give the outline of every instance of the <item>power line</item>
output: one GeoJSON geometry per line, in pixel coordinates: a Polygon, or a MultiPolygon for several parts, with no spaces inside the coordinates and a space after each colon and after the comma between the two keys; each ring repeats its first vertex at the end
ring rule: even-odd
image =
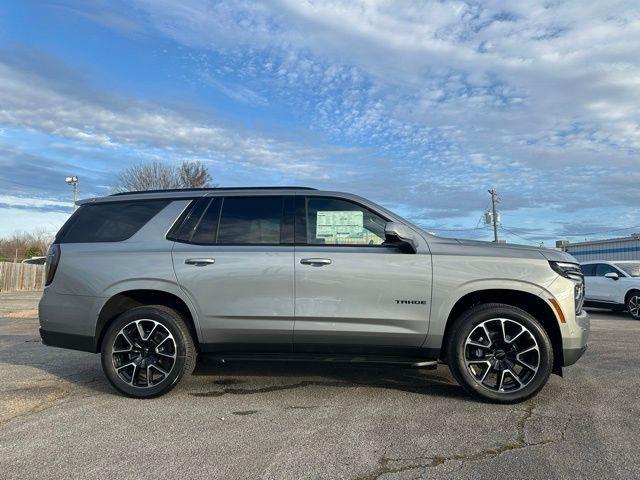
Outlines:
{"type": "Polygon", "coordinates": [[[511,230],[506,228],[502,225],[500,225],[500,228],[505,231],[517,237],[530,243],[534,243],[535,244],[536,242],[525,237],[519,234],[518,234],[511,230]]]}
{"type": "Polygon", "coordinates": [[[632,227],[627,227],[615,229],[601,231],[597,232],[577,233],[564,233],[561,235],[566,236],[586,236],[597,235],[605,233],[611,233],[620,231],[636,229],[640,229],[640,226],[630,226],[632,227]]]}

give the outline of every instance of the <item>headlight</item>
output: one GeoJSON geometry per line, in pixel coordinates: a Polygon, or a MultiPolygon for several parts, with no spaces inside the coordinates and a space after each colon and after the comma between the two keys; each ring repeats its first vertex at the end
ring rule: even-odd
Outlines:
{"type": "Polygon", "coordinates": [[[584,277],[579,265],[579,264],[567,262],[563,262],[549,261],[549,264],[552,269],[560,275],[575,282],[574,291],[575,310],[577,315],[581,313],[584,301],[584,296],[585,292],[584,285],[584,277]]]}
{"type": "Polygon", "coordinates": [[[549,261],[549,264],[552,269],[563,277],[578,281],[583,281],[583,275],[581,270],[579,264],[567,262],[563,262],[549,261]]]}

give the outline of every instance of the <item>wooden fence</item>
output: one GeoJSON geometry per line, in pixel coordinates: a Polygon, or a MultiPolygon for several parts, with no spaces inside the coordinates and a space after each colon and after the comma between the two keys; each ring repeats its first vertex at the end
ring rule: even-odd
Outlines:
{"type": "Polygon", "coordinates": [[[43,289],[45,281],[45,269],[44,265],[39,265],[4,262],[0,262],[0,292],[19,291],[31,291],[43,289]]]}

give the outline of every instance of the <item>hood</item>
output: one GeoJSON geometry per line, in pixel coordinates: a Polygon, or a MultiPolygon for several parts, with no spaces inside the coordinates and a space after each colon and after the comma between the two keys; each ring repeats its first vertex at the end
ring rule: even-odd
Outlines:
{"type": "Polygon", "coordinates": [[[540,258],[540,256],[550,261],[561,261],[575,263],[579,263],[574,257],[567,253],[559,250],[531,246],[525,245],[498,243],[487,241],[448,238],[435,236],[429,236],[428,241],[433,253],[446,253],[438,251],[462,246],[467,248],[472,251],[472,254],[485,254],[490,256],[503,257],[511,257],[540,258]]]}

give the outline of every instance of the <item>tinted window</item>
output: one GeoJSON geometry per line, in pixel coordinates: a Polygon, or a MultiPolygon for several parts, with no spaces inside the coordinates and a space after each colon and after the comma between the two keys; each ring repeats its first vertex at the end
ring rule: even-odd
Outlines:
{"type": "Polygon", "coordinates": [[[88,204],[81,206],[60,232],[56,240],[60,243],[78,243],[113,242],[126,240],[132,236],[170,202],[165,200],[153,200],[151,201],[137,201],[88,204]]]}
{"type": "Polygon", "coordinates": [[[349,201],[339,199],[318,197],[307,197],[306,219],[307,239],[307,244],[338,245],[354,245],[377,246],[382,245],[385,239],[384,231],[386,223],[385,219],[365,208],[349,201]]]}
{"type": "Polygon", "coordinates": [[[640,277],[640,262],[636,263],[622,263],[616,264],[616,266],[623,270],[625,273],[632,277],[640,277]]]}
{"type": "Polygon", "coordinates": [[[181,219],[178,220],[167,236],[168,239],[186,242],[190,242],[196,228],[205,211],[211,202],[211,198],[202,198],[194,201],[186,210],[181,219]]]}
{"type": "Polygon", "coordinates": [[[594,274],[595,268],[595,264],[590,264],[586,265],[581,265],[581,270],[584,276],[593,276],[594,274]]]}
{"type": "Polygon", "coordinates": [[[216,240],[217,231],[220,212],[221,200],[219,197],[211,200],[206,210],[200,219],[190,241],[197,244],[214,244],[216,240]]]}
{"type": "Polygon", "coordinates": [[[615,273],[620,274],[620,273],[617,269],[610,265],[606,264],[597,264],[596,271],[596,276],[603,276],[608,273],[615,273]]]}
{"type": "Polygon", "coordinates": [[[217,237],[217,244],[280,244],[281,228],[283,216],[283,197],[227,197],[223,200],[217,237]]]}

